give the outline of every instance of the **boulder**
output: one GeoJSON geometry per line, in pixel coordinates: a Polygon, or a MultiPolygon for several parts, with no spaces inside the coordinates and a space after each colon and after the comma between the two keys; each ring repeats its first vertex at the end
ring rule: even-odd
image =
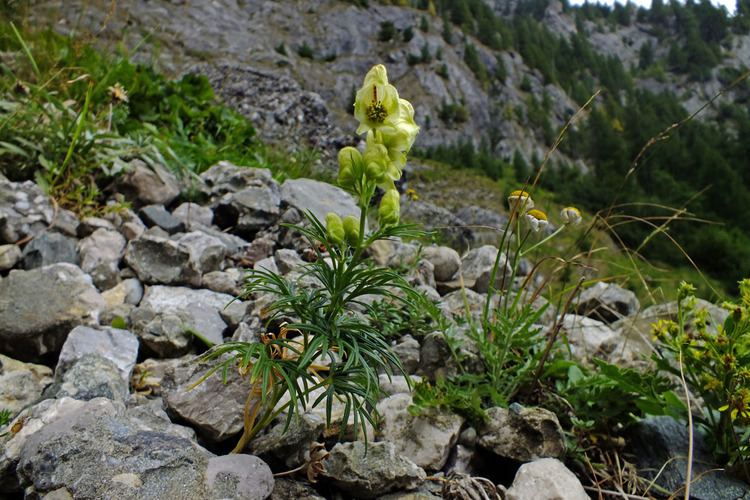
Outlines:
{"type": "Polygon", "coordinates": [[[107,290],[117,285],[119,278],[119,265],[124,253],[126,240],[119,232],[100,228],[79,242],[78,247],[81,258],[81,267],[83,271],[91,275],[95,285],[102,290],[107,290]]]}
{"type": "Polygon", "coordinates": [[[445,332],[438,331],[429,334],[423,339],[420,352],[418,373],[433,382],[437,379],[449,377],[457,375],[460,371],[458,362],[451,348],[452,343],[464,369],[472,373],[481,373],[484,369],[484,364],[479,354],[477,343],[469,337],[464,329],[452,329],[445,332]]]}
{"type": "Polygon", "coordinates": [[[54,383],[44,391],[44,397],[57,399],[68,397],[80,400],[91,400],[97,398],[104,398],[126,402],[129,392],[129,379],[123,380],[119,368],[110,360],[94,352],[83,354],[83,355],[71,361],[64,370],[56,370],[54,383]]]}
{"type": "Polygon", "coordinates": [[[77,228],[76,235],[79,238],[85,238],[89,236],[99,229],[102,229],[106,231],[116,231],[115,225],[109,220],[97,217],[86,217],[81,220],[77,228]]]}
{"type": "Polygon", "coordinates": [[[573,304],[573,308],[577,314],[590,317],[606,323],[612,323],[622,318],[634,315],[640,308],[640,303],[634,293],[615,284],[600,282],[584,290],[573,304]]]}
{"type": "Polygon", "coordinates": [[[501,457],[523,462],[544,458],[561,458],[565,452],[565,442],[563,432],[556,415],[548,410],[540,408],[525,408],[513,403],[510,408],[493,407],[487,410],[488,420],[478,431],[479,436],[478,446],[501,457]]]}
{"type": "Polygon", "coordinates": [[[148,284],[162,284],[173,285],[186,284],[194,286],[200,286],[201,274],[195,263],[190,248],[177,242],[164,237],[144,233],[142,236],[132,240],[128,243],[125,255],[125,261],[135,272],[141,282],[148,284]]]}
{"type": "Polygon", "coordinates": [[[202,278],[202,287],[216,292],[223,293],[235,296],[241,293],[242,276],[240,271],[234,267],[224,271],[214,271],[204,274],[202,278]]]}
{"type": "Polygon", "coordinates": [[[393,351],[400,360],[403,368],[406,373],[411,374],[415,372],[419,366],[420,358],[420,345],[418,341],[409,335],[404,335],[393,348],[393,351]]]}
{"type": "Polygon", "coordinates": [[[274,479],[272,471],[265,462],[255,456],[240,454],[213,457],[209,459],[206,474],[206,484],[212,499],[266,500],[274,489],[274,479]]]}
{"type": "Polygon", "coordinates": [[[22,259],[22,252],[17,244],[7,244],[5,245],[0,245],[0,271],[6,271],[12,269],[22,259]]]}
{"type": "Polygon", "coordinates": [[[139,344],[138,339],[132,332],[108,327],[99,327],[95,328],[83,326],[77,326],[69,334],[61,350],[55,371],[56,375],[64,373],[78,360],[88,354],[96,354],[112,362],[117,369],[120,378],[128,385],[137,359],[139,344]]]}
{"type": "Polygon", "coordinates": [[[424,481],[426,477],[425,471],[411,461],[399,455],[392,443],[384,442],[369,443],[367,447],[360,441],[335,444],[329,456],[324,462],[325,472],[321,475],[335,486],[350,495],[364,499],[374,498],[395,490],[412,490],[418,488],[424,481]]]}
{"type": "Polygon", "coordinates": [[[214,222],[223,229],[232,228],[234,232],[243,235],[251,235],[266,227],[273,225],[280,217],[280,188],[268,169],[239,167],[223,160],[201,174],[204,193],[208,196],[214,210],[214,222]]]}
{"type": "Polygon", "coordinates": [[[130,162],[130,169],[121,177],[118,191],[125,195],[128,199],[133,201],[138,205],[160,204],[169,205],[180,193],[180,184],[175,175],[161,165],[155,164],[148,166],[142,161],[137,159],[130,162]]]}
{"type": "MultiPolygon", "coordinates": [[[[635,464],[647,480],[655,478],[655,483],[669,492],[682,490],[686,481],[686,458],[689,445],[687,424],[667,416],[644,418],[632,428],[627,439],[629,454],[635,458],[635,464]]],[[[722,500],[750,498],[750,486],[745,482],[734,478],[719,466],[714,464],[709,439],[705,433],[697,427],[694,432],[692,480],[690,498],[698,500],[722,500]]]]}
{"type": "Polygon", "coordinates": [[[461,265],[461,259],[458,253],[452,248],[441,246],[429,246],[422,249],[422,254],[423,258],[432,263],[434,267],[434,275],[436,281],[441,282],[450,281],[456,273],[461,265]]]}
{"type": "Polygon", "coordinates": [[[322,434],[325,426],[325,419],[314,413],[307,412],[294,416],[286,428],[286,415],[282,415],[275,423],[253,439],[248,446],[248,450],[254,454],[265,458],[267,456],[282,463],[288,468],[294,468],[304,463],[309,457],[310,445],[318,440],[322,434]]]}
{"type": "Polygon", "coordinates": [[[234,369],[229,371],[227,378],[227,384],[223,383],[221,369],[207,378],[202,383],[195,385],[215,363],[200,363],[197,358],[188,357],[167,368],[160,385],[165,406],[168,413],[188,423],[199,431],[199,433],[211,442],[218,443],[237,436],[243,430],[243,408],[251,387],[249,383],[241,378],[234,369]]]}
{"type": "Polygon", "coordinates": [[[200,231],[195,231],[181,235],[176,240],[179,244],[187,247],[190,254],[191,263],[200,274],[204,274],[210,272],[220,270],[224,259],[227,254],[227,247],[219,238],[206,234],[200,231]]]}
{"type": "Polygon", "coordinates": [[[150,351],[160,356],[180,356],[189,350],[195,332],[213,344],[222,343],[226,324],[222,319],[219,311],[233,300],[232,296],[203,289],[197,290],[183,287],[151,286],[147,290],[140,304],[130,313],[130,321],[132,330],[150,351]]]}
{"type": "Polygon", "coordinates": [[[189,201],[181,204],[172,211],[172,215],[183,222],[188,229],[192,228],[195,223],[205,226],[211,226],[214,215],[212,209],[189,201]]]}
{"type": "Polygon", "coordinates": [[[306,263],[304,262],[296,251],[292,249],[277,249],[274,255],[277,267],[282,275],[298,269],[306,263]]]}
{"type": "Polygon", "coordinates": [[[91,283],[91,279],[77,267],[71,264],[61,263],[28,271],[14,270],[5,278],[0,281],[0,351],[21,361],[34,361],[57,354],[62,346],[68,334],[76,325],[97,324],[99,312],[104,306],[104,300],[91,283]]]}
{"type": "Polygon", "coordinates": [[[183,221],[173,215],[162,205],[148,205],[139,209],[139,215],[142,221],[149,227],[158,227],[170,234],[175,234],[184,231],[186,226],[183,221]]]}
{"type": "Polygon", "coordinates": [[[27,496],[40,497],[52,492],[66,494],[68,498],[107,498],[142,499],[185,498],[186,491],[194,498],[208,498],[205,474],[211,454],[186,437],[184,429],[159,418],[144,418],[144,411],[140,406],[127,411],[123,404],[102,398],[85,401],[64,398],[56,400],[47,400],[31,408],[20,417],[25,419],[22,430],[4,439],[0,460],[0,479],[7,492],[22,488],[27,496]],[[17,472],[17,482],[14,486],[14,474],[10,471],[17,472]]]}
{"type": "Polygon", "coordinates": [[[505,500],[589,500],[589,496],[585,491],[579,479],[561,461],[554,458],[543,458],[523,465],[518,469],[513,482],[506,494],[505,500]]]}
{"type": "Polygon", "coordinates": [[[57,263],[62,263],[79,264],[79,259],[76,250],[76,245],[75,240],[56,232],[43,232],[32,239],[25,247],[22,254],[23,265],[25,269],[29,270],[57,263]]]}
{"type": "Polygon", "coordinates": [[[434,408],[422,410],[418,416],[412,416],[407,410],[412,403],[412,397],[408,394],[396,394],[379,402],[377,406],[378,413],[382,416],[380,431],[381,440],[393,443],[398,454],[410,460],[427,471],[437,471],[442,469],[448,459],[449,454],[456,443],[463,423],[463,418],[450,412],[434,408]]]}
{"type": "Polygon", "coordinates": [[[379,240],[373,243],[368,249],[368,251],[373,260],[377,265],[391,267],[412,267],[416,262],[419,256],[419,247],[411,243],[406,243],[398,239],[388,239],[386,240],[379,240]]]}
{"type": "Polygon", "coordinates": [[[606,359],[615,351],[619,343],[619,335],[604,323],[588,317],[571,314],[566,314],[563,318],[561,332],[567,340],[572,356],[581,361],[589,360],[594,357],[606,359]]]}
{"type": "Polygon", "coordinates": [[[0,408],[10,411],[12,418],[28,406],[36,402],[40,397],[44,388],[52,382],[52,371],[48,366],[21,362],[0,354],[0,408]]]}
{"type": "Polygon", "coordinates": [[[401,212],[402,220],[421,224],[423,229],[436,232],[441,241],[454,248],[465,249],[473,243],[473,236],[471,230],[465,227],[464,221],[458,218],[454,212],[426,201],[417,201],[409,200],[402,196],[401,203],[401,212]]]}
{"type": "Polygon", "coordinates": [[[108,307],[114,307],[123,304],[127,304],[135,306],[139,304],[144,294],[144,289],[142,284],[135,278],[129,278],[122,281],[112,288],[101,293],[108,307]]]}
{"type": "Polygon", "coordinates": [[[284,205],[295,208],[303,213],[309,210],[318,220],[324,221],[327,212],[334,212],[343,217],[349,215],[359,216],[360,211],[352,196],[347,192],[340,188],[327,183],[311,179],[299,178],[301,179],[288,179],[281,185],[281,200],[284,205]]]}

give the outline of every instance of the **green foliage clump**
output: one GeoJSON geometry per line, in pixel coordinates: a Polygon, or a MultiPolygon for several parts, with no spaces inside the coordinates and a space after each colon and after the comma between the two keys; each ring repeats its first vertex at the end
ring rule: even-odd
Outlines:
{"type": "Polygon", "coordinates": [[[297,48],[297,53],[300,57],[308,59],[314,59],[314,50],[305,40],[302,45],[297,48]]]}
{"type": "Polygon", "coordinates": [[[386,42],[392,40],[395,35],[396,31],[394,24],[390,21],[384,21],[380,23],[380,29],[378,33],[378,39],[382,42],[386,42]]]}

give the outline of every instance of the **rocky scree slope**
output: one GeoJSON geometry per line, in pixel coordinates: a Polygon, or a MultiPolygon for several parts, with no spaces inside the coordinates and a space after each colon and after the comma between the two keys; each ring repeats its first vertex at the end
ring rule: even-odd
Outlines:
{"type": "MultiPolygon", "coordinates": [[[[310,408],[284,433],[282,420],[251,441],[247,454],[225,455],[242,430],[242,410],[249,383],[233,376],[224,384],[218,375],[191,389],[207,367],[197,362],[204,340],[214,344],[232,340],[258,341],[270,298],[261,294],[234,303],[247,268],[275,270],[305,288],[317,285],[302,269],[313,253],[304,239],[279,223],[300,221],[302,211],[348,213],[357,211],[352,197],[337,187],[309,179],[288,180],[279,186],[267,170],[218,163],[199,177],[206,204],[181,202],[181,187],[171,174],[156,176],[139,161],[123,182],[134,208],[82,219],[65,210],[57,210],[35,183],[0,182],[0,323],[0,408],[10,411],[11,421],[0,432],[0,493],[7,496],[78,498],[332,498],[339,494],[362,498],[441,498],[441,483],[426,479],[429,474],[470,474],[490,470],[506,479],[507,498],[587,498],[579,479],[560,462],[566,452],[562,429],[555,414],[539,408],[490,408],[488,423],[476,428],[449,410],[428,409],[416,417],[407,411],[413,400],[404,376],[382,377],[381,423],[371,434],[368,452],[350,429],[338,440],[344,408],[334,406],[332,426],[326,427],[324,409],[310,408]],[[329,443],[316,486],[295,477],[274,479],[273,474],[306,464],[315,442],[329,443]]],[[[430,246],[420,252],[415,244],[389,240],[375,248],[372,257],[378,264],[410,269],[407,279],[438,305],[439,313],[458,330],[461,354],[476,371],[484,369],[476,349],[459,325],[467,304],[472,314],[480,315],[497,249],[487,244],[462,255],[450,247],[430,246]]],[[[642,338],[652,321],[674,316],[674,306],[642,310],[633,294],[613,285],[602,284],[583,292],[573,314],[564,317],[564,329],[574,355],[582,360],[595,355],[620,363],[635,363],[649,348],[642,338]]],[[[457,370],[444,333],[428,330],[402,332],[390,341],[413,381],[448,375],[457,370]]],[[[725,312],[706,304],[717,325],[725,312]]],[[[665,449],[664,461],[681,453],[682,449],[665,449]]],[[[542,317],[547,326],[556,320],[551,312],[542,317]]],[[[678,482],[681,469],[675,468],[672,478],[678,482]]]]}

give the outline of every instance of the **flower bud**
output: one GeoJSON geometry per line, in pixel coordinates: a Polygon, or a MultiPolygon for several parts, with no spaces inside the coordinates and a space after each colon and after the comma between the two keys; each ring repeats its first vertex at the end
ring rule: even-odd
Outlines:
{"type": "Polygon", "coordinates": [[[378,211],[379,222],[381,226],[393,225],[398,223],[400,218],[400,196],[397,190],[393,189],[385,192],[381,201],[378,211]]]}
{"type": "Polygon", "coordinates": [[[379,183],[387,172],[389,160],[388,151],[385,146],[373,141],[368,141],[363,157],[363,160],[365,164],[365,174],[368,179],[379,183]]]}
{"type": "Polygon", "coordinates": [[[577,225],[582,221],[582,217],[580,211],[575,207],[570,206],[562,209],[560,214],[562,219],[564,223],[577,225]]]}
{"type": "Polygon", "coordinates": [[[339,185],[345,188],[350,188],[355,184],[354,173],[357,170],[356,167],[362,161],[362,157],[360,153],[356,148],[350,147],[344,147],[339,151],[338,158],[339,166],[338,181],[339,185]]]}
{"type": "Polygon", "coordinates": [[[356,246],[359,242],[360,230],[360,221],[358,217],[351,215],[347,215],[343,220],[343,225],[345,233],[345,237],[348,243],[352,246],[356,246]]]}
{"type": "Polygon", "coordinates": [[[336,214],[330,211],[326,216],[326,234],[328,239],[335,244],[339,244],[343,243],[345,236],[345,232],[341,218],[336,214]]]}

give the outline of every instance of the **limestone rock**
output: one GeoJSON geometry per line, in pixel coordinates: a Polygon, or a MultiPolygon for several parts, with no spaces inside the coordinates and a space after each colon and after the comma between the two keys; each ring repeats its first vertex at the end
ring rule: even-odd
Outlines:
{"type": "Polygon", "coordinates": [[[172,211],[172,215],[183,222],[188,229],[192,228],[195,223],[205,226],[209,226],[212,224],[214,215],[212,210],[208,207],[202,206],[198,204],[190,202],[186,202],[181,204],[172,211]]]}
{"type": "Polygon", "coordinates": [[[16,462],[18,478],[27,495],[38,496],[63,488],[74,498],[107,498],[144,499],[185,498],[185,491],[196,497],[207,498],[205,479],[210,454],[185,436],[181,427],[159,419],[143,420],[139,411],[132,412],[119,403],[100,398],[85,402],[65,398],[57,400],[48,400],[29,410],[27,419],[21,431],[7,441],[0,463],[0,478],[16,462]]]}
{"type": "Polygon", "coordinates": [[[359,210],[352,196],[342,189],[330,184],[310,179],[288,179],[281,185],[281,200],[283,204],[297,209],[301,212],[311,211],[317,219],[324,222],[327,212],[334,212],[343,217],[347,215],[359,216],[359,210]]]}
{"type": "Polygon", "coordinates": [[[254,438],[248,445],[249,451],[256,455],[263,456],[267,455],[282,462],[287,468],[294,468],[305,462],[309,457],[310,445],[319,439],[325,426],[325,419],[314,413],[308,412],[294,416],[285,432],[286,420],[286,415],[282,415],[275,424],[254,438]]]}
{"type": "Polygon", "coordinates": [[[160,356],[178,356],[186,353],[189,349],[193,336],[191,332],[195,332],[214,344],[222,343],[226,324],[222,319],[219,311],[233,300],[232,296],[207,290],[197,290],[183,287],[151,286],[147,290],[139,306],[131,312],[130,318],[132,331],[138,336],[145,347],[160,356]]]}
{"type": "Polygon", "coordinates": [[[149,227],[158,227],[170,234],[175,234],[185,230],[185,225],[182,220],[174,216],[162,205],[148,205],[143,207],[139,210],[139,214],[142,221],[149,227]]]}
{"type": "Polygon", "coordinates": [[[587,316],[608,323],[612,323],[622,318],[634,315],[640,308],[640,303],[634,293],[615,284],[600,282],[584,290],[573,306],[577,314],[587,316]]]}
{"type": "Polygon", "coordinates": [[[199,363],[197,358],[186,358],[167,369],[161,384],[165,407],[169,413],[189,423],[211,442],[221,442],[237,436],[243,430],[243,406],[250,390],[250,384],[240,378],[236,371],[230,371],[226,385],[222,380],[221,371],[215,372],[199,385],[194,386],[213,364],[199,363]]]}
{"type": "Polygon", "coordinates": [[[436,281],[443,282],[451,280],[458,270],[461,264],[461,259],[458,253],[451,248],[442,246],[430,246],[423,249],[423,257],[434,265],[434,273],[436,281]]]}
{"type": "Polygon", "coordinates": [[[161,165],[154,165],[150,167],[140,160],[134,160],[130,162],[131,170],[122,177],[119,191],[139,205],[159,204],[168,205],[180,194],[180,185],[177,177],[161,165]]]}
{"type": "Polygon", "coordinates": [[[585,491],[579,479],[560,461],[554,458],[544,458],[522,465],[517,472],[511,487],[507,491],[506,500],[589,500],[589,496],[585,491]]]}
{"type": "Polygon", "coordinates": [[[105,398],[123,402],[127,399],[129,392],[129,379],[123,380],[119,368],[110,360],[94,352],[93,352],[84,354],[70,362],[65,370],[56,370],[54,383],[47,388],[44,393],[45,398],[59,398],[68,397],[80,400],[91,400],[97,398],[105,398]]]}
{"type": "Polygon", "coordinates": [[[274,478],[271,470],[266,463],[257,457],[250,455],[236,454],[213,457],[209,459],[206,473],[207,485],[212,498],[219,499],[266,500],[274,489],[274,478]]]}
{"type": "Polygon", "coordinates": [[[508,409],[498,407],[487,409],[488,420],[482,428],[478,430],[479,437],[478,446],[499,456],[523,462],[534,460],[540,458],[561,458],[565,452],[565,444],[562,429],[555,414],[542,408],[524,408],[519,405],[513,405],[508,409]]]}
{"type": "Polygon", "coordinates": [[[22,252],[18,246],[14,244],[8,244],[6,245],[0,245],[0,271],[4,271],[12,269],[22,259],[22,252]]]}
{"type": "Polygon", "coordinates": [[[88,354],[96,354],[112,362],[116,367],[121,379],[128,385],[137,359],[139,345],[137,337],[129,331],[106,327],[93,328],[79,325],[70,332],[62,348],[55,371],[57,375],[65,372],[78,360],[88,354]]]}
{"type": "Polygon", "coordinates": [[[76,250],[76,245],[74,240],[59,233],[49,232],[45,232],[36,236],[27,244],[22,253],[22,257],[24,268],[28,270],[50,265],[57,263],[62,263],[79,264],[79,259],[76,250]]]}
{"type": "Polygon", "coordinates": [[[443,468],[453,447],[456,443],[464,419],[458,415],[432,408],[423,410],[418,417],[412,416],[406,409],[413,403],[410,394],[396,394],[379,402],[377,408],[382,417],[382,423],[380,433],[383,440],[393,443],[397,453],[407,458],[427,471],[437,471],[443,468]]]}
{"type": "Polygon", "coordinates": [[[13,417],[26,407],[36,402],[40,397],[44,388],[52,382],[52,370],[47,366],[21,362],[0,354],[0,408],[9,410],[13,417]]]}
{"type": "Polygon", "coordinates": [[[199,287],[201,274],[192,260],[192,255],[189,247],[164,237],[144,233],[141,237],[132,240],[128,243],[124,261],[134,270],[141,282],[148,284],[187,284],[199,287]]]}
{"type": "Polygon", "coordinates": [[[28,271],[14,270],[5,278],[0,281],[0,351],[22,361],[34,361],[58,352],[68,334],[76,325],[96,324],[100,310],[104,307],[104,300],[91,283],[91,279],[77,267],[71,264],[61,263],[28,271]]]}
{"type": "Polygon", "coordinates": [[[126,242],[125,238],[117,231],[100,228],[79,242],[78,248],[81,258],[81,267],[83,271],[91,275],[95,285],[102,290],[110,289],[117,284],[119,277],[119,265],[124,253],[126,242]]]}
{"type": "Polygon", "coordinates": [[[380,442],[370,443],[366,449],[364,443],[359,441],[344,443],[339,443],[331,450],[330,455],[324,464],[326,470],[322,475],[338,488],[351,495],[365,499],[375,498],[386,493],[396,490],[407,490],[416,489],[425,479],[426,475],[423,469],[397,453],[393,444],[388,442],[380,442]]]}

